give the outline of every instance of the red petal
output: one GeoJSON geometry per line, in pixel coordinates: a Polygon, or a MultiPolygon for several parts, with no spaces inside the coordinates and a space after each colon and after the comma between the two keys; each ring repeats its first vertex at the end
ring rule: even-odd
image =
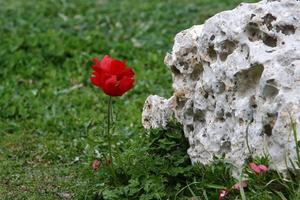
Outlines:
{"type": "Polygon", "coordinates": [[[105,55],[101,61],[101,69],[112,75],[118,75],[124,71],[126,66],[124,62],[117,60],[112,58],[107,55],[105,55]]]}
{"type": "Polygon", "coordinates": [[[98,58],[96,57],[91,60],[97,65],[101,63],[100,62],[98,58]]]}
{"type": "Polygon", "coordinates": [[[106,71],[107,72],[111,71],[110,70],[111,64],[113,59],[107,55],[105,55],[102,59],[100,63],[101,67],[101,69],[106,71]]]}
{"type": "Polygon", "coordinates": [[[100,77],[98,77],[93,73],[91,77],[90,76],[90,80],[92,83],[93,84],[97,86],[100,86],[101,84],[101,80],[98,78],[100,77]]]}
{"type": "Polygon", "coordinates": [[[92,61],[96,64],[91,66],[93,70],[95,70],[96,71],[101,69],[101,64],[98,58],[93,58],[92,61]]]}
{"type": "Polygon", "coordinates": [[[134,76],[134,72],[132,68],[128,68],[126,69],[122,72],[123,73],[119,75],[121,76],[124,76],[132,78],[134,76]]]}
{"type": "Polygon", "coordinates": [[[126,66],[124,62],[117,60],[113,60],[111,64],[110,71],[111,73],[115,75],[119,75],[125,70],[126,66]]]}
{"type": "Polygon", "coordinates": [[[101,88],[103,88],[105,81],[108,77],[105,73],[100,73],[96,71],[94,71],[90,78],[91,82],[95,85],[101,88]]]}
{"type": "Polygon", "coordinates": [[[119,88],[117,80],[117,78],[114,74],[114,76],[110,76],[105,82],[104,85],[103,90],[107,95],[112,96],[121,96],[122,94],[119,88]]]}
{"type": "Polygon", "coordinates": [[[119,86],[120,90],[122,93],[123,94],[132,88],[134,84],[134,79],[130,78],[125,76],[126,77],[123,77],[120,81],[119,86]]]}

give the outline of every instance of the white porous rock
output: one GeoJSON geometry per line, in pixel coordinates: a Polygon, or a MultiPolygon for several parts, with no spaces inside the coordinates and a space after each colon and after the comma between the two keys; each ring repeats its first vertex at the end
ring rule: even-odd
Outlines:
{"type": "Polygon", "coordinates": [[[282,171],[291,166],[289,160],[296,160],[296,144],[292,133],[290,115],[297,124],[298,140],[300,136],[300,0],[264,0],[258,3],[243,3],[233,10],[222,12],[207,20],[203,26],[194,26],[177,34],[172,52],[166,56],[165,62],[172,72],[174,95],[171,104],[159,97],[149,97],[145,106],[143,114],[143,123],[146,128],[164,127],[172,114],[183,125],[185,136],[189,139],[190,146],[188,153],[193,163],[199,162],[205,164],[209,164],[215,156],[225,155],[225,159],[238,167],[242,166],[249,155],[258,156],[268,155],[270,159],[270,167],[282,171]],[[152,109],[147,109],[147,105],[151,105],[152,109]]]}
{"type": "Polygon", "coordinates": [[[168,123],[171,119],[173,115],[173,110],[174,98],[172,97],[168,100],[165,99],[156,95],[152,95],[147,98],[147,99],[144,106],[142,116],[142,120],[143,126],[147,129],[154,128],[152,129],[158,128],[166,129],[168,123]]]}

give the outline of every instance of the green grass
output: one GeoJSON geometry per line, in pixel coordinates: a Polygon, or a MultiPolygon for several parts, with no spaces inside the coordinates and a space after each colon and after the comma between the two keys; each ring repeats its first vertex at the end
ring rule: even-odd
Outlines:
{"type": "MultiPolygon", "coordinates": [[[[185,152],[188,147],[179,127],[175,126],[166,131],[145,132],[141,124],[141,113],[144,101],[148,95],[153,94],[168,97],[172,94],[170,73],[163,63],[165,53],[170,50],[176,33],[193,25],[203,23],[206,19],[223,10],[230,9],[239,4],[241,0],[153,0],[149,1],[135,0],[29,0],[9,0],[0,2],[0,142],[0,199],[158,199],[174,199],[177,193],[177,199],[184,199],[196,195],[204,199],[206,195],[211,199],[217,199],[219,188],[230,187],[236,180],[230,177],[231,166],[218,159],[211,167],[192,166],[185,152]],[[87,64],[95,56],[101,57],[106,54],[126,61],[136,71],[136,84],[133,90],[121,98],[115,99],[114,110],[116,119],[113,138],[115,142],[114,151],[118,155],[116,161],[118,174],[120,181],[117,188],[112,185],[108,171],[103,163],[98,171],[92,171],[91,164],[93,160],[107,154],[107,143],[105,139],[106,97],[102,92],[90,84],[89,77],[92,71],[87,64]]],[[[273,175],[265,180],[257,186],[245,191],[248,199],[281,199],[274,191],[264,189],[264,181],[272,179],[273,175]]],[[[286,183],[287,187],[280,187],[277,191],[290,198],[294,197],[298,187],[296,182],[286,183]]],[[[239,192],[234,192],[229,198],[240,198],[239,192]]]]}

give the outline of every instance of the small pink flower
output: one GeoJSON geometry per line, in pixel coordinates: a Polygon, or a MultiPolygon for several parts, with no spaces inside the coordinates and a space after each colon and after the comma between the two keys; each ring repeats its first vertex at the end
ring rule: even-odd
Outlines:
{"type": "Polygon", "coordinates": [[[259,164],[261,165],[257,165],[254,163],[250,163],[249,166],[251,170],[257,173],[261,174],[263,172],[267,172],[268,170],[268,169],[265,165],[259,164]]]}
{"type": "Polygon", "coordinates": [[[257,173],[260,173],[261,170],[260,169],[255,163],[250,163],[249,166],[251,170],[257,173]]]}
{"type": "Polygon", "coordinates": [[[93,170],[97,170],[98,169],[100,165],[100,161],[98,160],[94,160],[92,164],[92,166],[93,170]]]}
{"type": "Polygon", "coordinates": [[[232,189],[240,190],[242,188],[246,188],[248,185],[247,181],[243,181],[236,183],[233,187],[232,185],[232,189]]]}
{"type": "Polygon", "coordinates": [[[229,193],[229,190],[225,188],[226,189],[222,189],[219,193],[219,200],[223,200],[225,196],[229,193]]]}
{"type": "Polygon", "coordinates": [[[268,167],[267,167],[264,165],[261,164],[259,165],[258,166],[262,172],[267,172],[268,171],[268,167]]]}

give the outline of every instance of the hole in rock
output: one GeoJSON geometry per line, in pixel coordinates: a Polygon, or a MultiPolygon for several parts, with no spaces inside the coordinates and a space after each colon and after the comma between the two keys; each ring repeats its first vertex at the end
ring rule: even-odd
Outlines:
{"type": "Polygon", "coordinates": [[[290,35],[295,34],[295,27],[292,25],[277,25],[276,27],[276,31],[279,32],[281,32],[286,35],[290,35]]]}
{"type": "Polygon", "coordinates": [[[191,76],[191,79],[195,81],[198,80],[203,71],[203,66],[199,63],[197,63],[194,67],[193,71],[190,76],[191,76]]]}
{"type": "Polygon", "coordinates": [[[252,42],[259,40],[261,37],[261,32],[258,26],[258,24],[251,22],[246,26],[246,32],[248,36],[248,39],[252,42]]]}
{"type": "Polygon", "coordinates": [[[225,83],[221,81],[219,81],[216,83],[216,87],[217,91],[215,92],[219,93],[219,94],[224,92],[226,88],[226,87],[225,83]]]}
{"type": "Polygon", "coordinates": [[[273,127],[269,124],[265,124],[267,125],[264,125],[263,129],[264,133],[268,136],[271,136],[272,135],[272,131],[273,127]]]}
{"type": "Polygon", "coordinates": [[[272,47],[276,47],[277,45],[277,38],[264,33],[263,36],[263,43],[268,46],[272,47]]]}
{"type": "Polygon", "coordinates": [[[201,123],[205,122],[205,113],[203,111],[199,110],[197,110],[194,114],[194,122],[203,122],[201,123]]]}
{"type": "Polygon", "coordinates": [[[257,107],[256,99],[254,95],[252,95],[250,99],[250,106],[254,109],[258,108],[257,107]]]}
{"type": "Polygon", "coordinates": [[[198,50],[199,49],[195,46],[193,46],[190,51],[190,53],[195,54],[193,55],[197,54],[198,50]]]}
{"type": "Polygon", "coordinates": [[[193,114],[193,108],[189,107],[191,108],[186,109],[186,112],[184,114],[184,118],[187,119],[188,119],[193,116],[194,112],[193,114]]]}
{"type": "Polygon", "coordinates": [[[246,59],[249,59],[250,54],[250,50],[248,45],[246,44],[242,44],[240,49],[241,53],[245,56],[246,59]]]}
{"type": "Polygon", "coordinates": [[[232,116],[232,114],[228,112],[224,115],[228,118],[231,118],[232,116]]]}
{"type": "Polygon", "coordinates": [[[205,99],[207,99],[209,95],[207,91],[204,91],[204,95],[203,95],[205,99]]]}
{"type": "Polygon", "coordinates": [[[173,74],[176,75],[180,75],[181,74],[180,71],[176,68],[177,67],[173,65],[170,67],[173,74]]]}
{"type": "Polygon", "coordinates": [[[279,91],[277,87],[276,83],[274,79],[269,79],[271,80],[268,80],[263,89],[263,93],[264,97],[268,98],[272,98],[273,99],[276,95],[277,97],[277,95],[279,91]]]}
{"type": "Polygon", "coordinates": [[[275,36],[271,36],[267,34],[260,30],[258,24],[251,22],[247,25],[246,30],[248,37],[248,39],[252,42],[259,41],[257,40],[262,40],[265,45],[272,47],[276,47],[277,45],[277,38],[275,36]]]}
{"type": "Polygon", "coordinates": [[[226,141],[222,143],[221,147],[224,153],[226,152],[230,152],[231,150],[231,142],[230,141],[226,141]]]}
{"type": "Polygon", "coordinates": [[[265,24],[270,31],[273,27],[272,26],[272,22],[276,20],[276,17],[269,13],[262,18],[263,20],[263,24],[265,24]]]}
{"type": "Polygon", "coordinates": [[[278,116],[278,113],[277,112],[273,113],[268,112],[267,115],[268,118],[273,118],[270,120],[274,122],[274,120],[276,120],[278,116]]]}
{"type": "Polygon", "coordinates": [[[222,153],[226,153],[231,151],[231,145],[230,138],[226,135],[222,136],[221,139],[220,150],[222,153]]]}
{"type": "Polygon", "coordinates": [[[222,51],[220,53],[220,57],[221,61],[225,61],[229,55],[233,53],[233,52],[236,48],[236,43],[234,41],[226,40],[221,43],[221,47],[222,51]]]}
{"type": "Polygon", "coordinates": [[[264,66],[261,64],[259,64],[255,63],[257,64],[252,64],[250,68],[239,72],[234,75],[236,79],[236,83],[235,88],[240,94],[243,94],[248,91],[254,91],[257,86],[259,82],[261,77],[264,70],[264,66]]]}
{"type": "Polygon", "coordinates": [[[215,35],[212,35],[210,38],[211,42],[212,41],[215,39],[215,35]]]}
{"type": "Polygon", "coordinates": [[[186,70],[189,68],[188,64],[186,62],[182,61],[180,61],[179,64],[181,66],[183,66],[183,69],[186,70]]]}
{"type": "Polygon", "coordinates": [[[255,109],[256,107],[257,109],[257,104],[255,103],[250,106],[255,109]]]}
{"type": "Polygon", "coordinates": [[[185,126],[187,127],[186,128],[187,132],[193,132],[194,130],[194,126],[190,124],[185,126]]]}
{"type": "Polygon", "coordinates": [[[207,53],[211,60],[214,61],[216,60],[217,56],[217,54],[214,48],[214,45],[210,45],[208,48],[207,53]]]}
{"type": "Polygon", "coordinates": [[[217,108],[215,111],[215,115],[217,119],[221,120],[224,119],[224,109],[223,108],[219,109],[217,108]]]}
{"type": "Polygon", "coordinates": [[[175,106],[179,109],[182,109],[185,105],[185,104],[187,101],[187,99],[182,97],[176,96],[176,105],[178,106],[175,106]]]}
{"type": "Polygon", "coordinates": [[[264,126],[263,125],[263,130],[264,134],[268,135],[266,136],[270,136],[272,135],[272,131],[275,124],[277,120],[278,116],[278,112],[268,112],[267,115],[266,121],[267,120],[264,126]]]}

